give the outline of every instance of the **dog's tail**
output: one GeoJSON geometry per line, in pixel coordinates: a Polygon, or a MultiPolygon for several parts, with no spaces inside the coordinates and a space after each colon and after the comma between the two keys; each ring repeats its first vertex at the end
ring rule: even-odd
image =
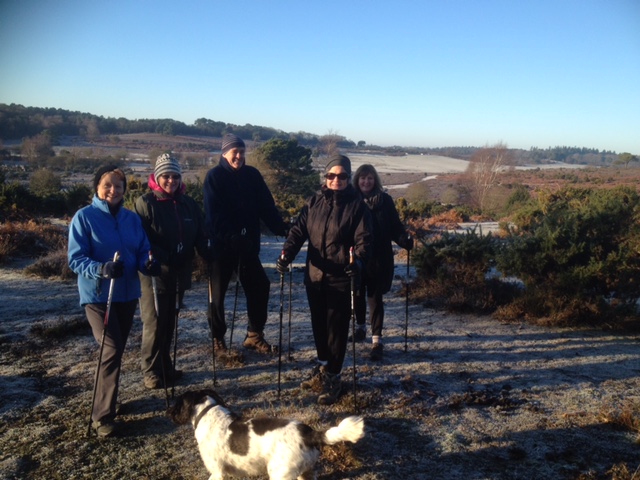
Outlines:
{"type": "Polygon", "coordinates": [[[364,419],[359,416],[349,416],[343,420],[335,427],[329,429],[324,433],[323,444],[332,445],[344,441],[355,443],[361,439],[364,435],[364,419]]]}

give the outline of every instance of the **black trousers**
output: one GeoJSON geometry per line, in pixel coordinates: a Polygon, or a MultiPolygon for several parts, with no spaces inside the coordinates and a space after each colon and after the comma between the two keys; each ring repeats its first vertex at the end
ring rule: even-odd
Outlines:
{"type": "Polygon", "coordinates": [[[104,320],[106,309],[106,304],[85,304],[85,311],[95,339],[100,346],[104,330],[104,347],[100,361],[98,381],[96,387],[96,395],[91,418],[95,421],[114,418],[115,414],[121,367],[121,361],[132,325],[137,304],[137,300],[126,302],[112,302],[108,323],[105,331],[104,320]]]}
{"type": "Polygon", "coordinates": [[[319,360],[327,363],[327,372],[339,375],[342,369],[347,347],[347,341],[349,332],[351,307],[350,291],[333,288],[323,285],[318,287],[312,286],[306,287],[311,316],[312,330],[319,360]]]}
{"type": "Polygon", "coordinates": [[[209,325],[214,338],[223,339],[227,329],[225,318],[225,297],[232,274],[239,268],[239,280],[246,298],[249,332],[262,333],[267,319],[270,286],[270,282],[258,256],[252,255],[239,257],[235,255],[229,255],[212,262],[211,267],[210,292],[211,297],[208,314],[209,325]]]}
{"type": "Polygon", "coordinates": [[[383,296],[378,289],[376,279],[372,278],[363,277],[359,294],[355,296],[355,309],[356,323],[359,325],[366,325],[367,306],[370,313],[371,333],[375,336],[382,336],[384,316],[384,307],[383,296]]]}

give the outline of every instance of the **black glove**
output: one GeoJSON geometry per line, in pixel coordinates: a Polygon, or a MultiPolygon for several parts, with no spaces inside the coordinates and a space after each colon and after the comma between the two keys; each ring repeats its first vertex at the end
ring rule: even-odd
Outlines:
{"type": "Polygon", "coordinates": [[[161,272],[161,263],[154,259],[152,260],[150,259],[146,261],[145,266],[145,272],[144,272],[146,275],[155,277],[160,276],[161,272]]]}
{"type": "Polygon", "coordinates": [[[102,273],[101,271],[103,277],[109,279],[114,279],[122,277],[124,273],[124,265],[122,261],[118,260],[119,261],[108,261],[102,265],[102,273]]]}
{"type": "Polygon", "coordinates": [[[276,262],[276,270],[282,275],[283,275],[289,271],[289,267],[290,261],[287,257],[283,255],[278,258],[276,262]]]}
{"type": "Polygon", "coordinates": [[[400,247],[410,251],[413,249],[414,243],[413,239],[408,233],[405,237],[401,237],[400,242],[397,243],[400,247]]]}
{"type": "Polygon", "coordinates": [[[356,292],[360,291],[361,283],[361,278],[363,267],[362,261],[356,258],[355,258],[353,262],[348,264],[345,268],[345,273],[350,277],[351,281],[351,288],[356,292]]]}
{"type": "Polygon", "coordinates": [[[353,262],[348,264],[345,268],[345,272],[350,278],[354,278],[359,279],[361,275],[362,269],[362,261],[356,258],[353,262]]]}

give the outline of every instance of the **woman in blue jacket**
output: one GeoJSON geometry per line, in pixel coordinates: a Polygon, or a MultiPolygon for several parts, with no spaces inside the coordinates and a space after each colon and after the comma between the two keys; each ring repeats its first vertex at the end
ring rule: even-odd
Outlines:
{"type": "Polygon", "coordinates": [[[122,206],[126,187],[126,176],[116,165],[100,167],[94,178],[95,195],[91,204],[79,210],[74,216],[69,228],[68,260],[71,270],[77,274],[80,303],[84,308],[95,338],[100,343],[104,334],[104,347],[99,366],[98,379],[91,417],[92,427],[100,438],[112,435],[116,431],[115,416],[121,361],[141,290],[138,271],[150,275],[159,273],[159,266],[148,262],[149,243],[138,215],[122,206]],[[110,312],[105,331],[105,319],[109,289],[113,281],[113,294],[110,312]],[[116,251],[120,257],[114,261],[116,251]]]}

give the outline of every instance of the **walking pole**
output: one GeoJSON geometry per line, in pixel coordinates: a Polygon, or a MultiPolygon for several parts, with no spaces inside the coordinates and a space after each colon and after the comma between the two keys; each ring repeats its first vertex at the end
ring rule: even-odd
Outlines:
{"type": "MultiPolygon", "coordinates": [[[[99,353],[99,357],[94,380],[94,386],[91,404],[91,407],[88,424],[87,436],[90,436],[92,424],[92,414],[96,398],[99,375],[105,340],[105,334],[107,329],[109,318],[113,295],[115,279],[111,278],[110,283],[106,308],[103,325],[103,329],[101,339],[101,343],[99,353]]],[[[117,262],[119,258],[119,252],[116,251],[113,258],[113,262],[117,262]]]]}
{"type": "Polygon", "coordinates": [[[409,285],[410,263],[410,251],[411,250],[407,249],[407,263],[406,268],[405,291],[405,339],[404,352],[407,352],[408,325],[409,311],[409,285]]]}
{"type": "Polygon", "coordinates": [[[292,311],[292,272],[293,268],[291,267],[289,274],[289,292],[288,315],[288,361],[294,360],[291,353],[291,333],[292,311]]]}
{"type": "MultiPolygon", "coordinates": [[[[356,282],[355,277],[351,277],[351,283],[350,302],[352,326],[352,336],[353,370],[353,395],[354,409],[357,414],[358,410],[357,399],[356,394],[357,389],[356,370],[356,344],[355,333],[356,329],[355,306],[356,282]]],[[[353,264],[355,260],[354,255],[354,249],[352,246],[349,253],[350,255],[350,264],[353,264]]]]}
{"type": "MultiPolygon", "coordinates": [[[[241,265],[242,252],[238,252],[238,265],[236,275],[235,295],[233,311],[231,328],[229,346],[230,352],[232,348],[232,343],[234,327],[237,310],[238,293],[239,289],[241,265]]],[[[246,234],[246,228],[242,228],[241,234],[244,244],[244,237],[246,234]]]]}
{"type": "MultiPolygon", "coordinates": [[[[167,337],[160,339],[160,352],[161,364],[163,380],[164,392],[165,390],[166,407],[169,408],[169,397],[166,379],[166,370],[164,352],[164,345],[167,337]]],[[[157,279],[154,275],[151,278],[155,312],[156,314],[156,322],[159,322],[160,311],[159,306],[157,284],[157,279]]],[[[153,256],[152,251],[149,251],[149,257],[148,255],[149,262],[153,262],[153,256]]]]}
{"type": "MultiPolygon", "coordinates": [[[[278,380],[277,395],[280,399],[281,385],[281,377],[282,355],[282,335],[283,325],[284,303],[284,273],[280,273],[280,294],[279,317],[279,337],[278,360],[278,380]]],[[[284,260],[285,256],[284,252],[282,252],[281,259],[284,260]]]]}
{"type": "MultiPolygon", "coordinates": [[[[207,261],[208,277],[208,306],[210,315],[209,317],[211,322],[210,326],[212,346],[212,353],[213,375],[213,381],[214,387],[217,386],[216,367],[216,344],[213,331],[213,314],[212,310],[213,292],[212,265],[211,261],[207,261]]],[[[208,251],[211,252],[211,241],[209,238],[207,245],[208,251]]]]}
{"type": "Polygon", "coordinates": [[[229,347],[230,352],[232,348],[233,335],[236,315],[237,311],[237,307],[239,287],[239,280],[241,265],[240,256],[238,260],[238,265],[236,275],[235,293],[233,310],[232,317],[230,334],[229,347]]]}
{"type": "Polygon", "coordinates": [[[180,298],[179,277],[179,273],[176,268],[175,294],[176,292],[175,322],[174,337],[173,360],[173,368],[171,377],[172,383],[171,398],[174,399],[175,389],[175,381],[176,367],[177,351],[178,329],[178,321],[180,309],[180,298]]]}

